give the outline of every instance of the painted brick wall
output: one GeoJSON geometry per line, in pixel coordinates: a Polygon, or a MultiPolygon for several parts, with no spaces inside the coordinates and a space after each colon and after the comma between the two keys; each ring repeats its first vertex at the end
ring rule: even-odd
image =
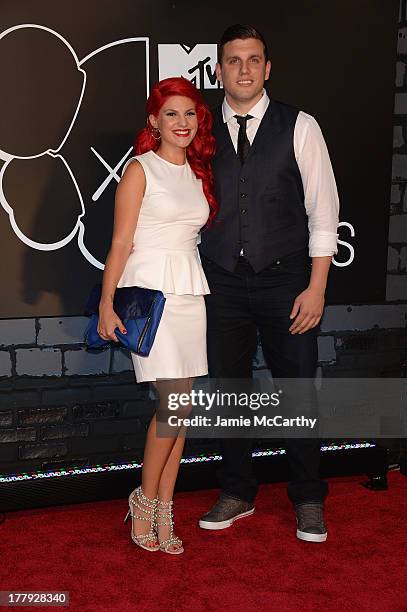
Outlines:
{"type": "MultiPolygon", "coordinates": [[[[116,348],[99,353],[87,353],[81,339],[87,320],[81,316],[6,320],[0,322],[0,473],[46,469],[100,462],[118,461],[141,457],[146,428],[155,406],[147,385],[136,385],[130,357],[125,351],[116,348]]],[[[401,0],[397,63],[395,73],[394,149],[389,217],[388,266],[386,300],[383,304],[365,305],[331,306],[326,308],[319,338],[320,368],[323,374],[333,376],[407,376],[407,0],[401,0]]],[[[188,442],[187,453],[214,449],[215,442],[194,440],[188,442]]],[[[255,360],[256,376],[268,376],[260,347],[255,360]]]]}

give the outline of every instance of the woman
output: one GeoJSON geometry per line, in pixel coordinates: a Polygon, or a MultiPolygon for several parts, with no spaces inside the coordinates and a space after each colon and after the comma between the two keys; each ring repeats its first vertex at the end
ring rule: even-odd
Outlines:
{"type": "Polygon", "coordinates": [[[172,498],[185,438],[183,428],[170,437],[157,436],[157,421],[164,420],[168,410],[168,394],[173,393],[190,393],[195,377],[207,374],[206,342],[206,315],[203,295],[210,293],[197,251],[197,240],[200,229],[213,219],[216,210],[210,161],[215,151],[211,115],[198,90],[186,79],[177,77],[163,80],[155,85],[147,102],[147,127],[138,135],[135,145],[136,156],[127,162],[116,193],[113,237],[104,272],[98,331],[102,338],[118,341],[114,331],[117,326],[125,334],[125,327],[112,308],[115,287],[138,286],[161,290],[166,298],[163,315],[149,357],[132,356],[137,382],[151,381],[159,393],[159,407],[149,426],[144,453],[141,485],[130,494],[128,515],[132,517],[132,540],[147,551],[161,550],[173,554],[183,553],[182,541],[173,533],[172,498]]]}

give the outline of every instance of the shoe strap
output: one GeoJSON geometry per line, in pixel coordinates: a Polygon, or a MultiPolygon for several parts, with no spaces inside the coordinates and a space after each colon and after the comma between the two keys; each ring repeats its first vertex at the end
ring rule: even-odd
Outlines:
{"type": "MultiPolygon", "coordinates": [[[[158,498],[151,499],[146,496],[145,495],[142,490],[142,486],[139,486],[134,492],[136,496],[137,500],[140,503],[150,508],[155,508],[157,504],[158,500],[158,498]]],[[[131,499],[134,499],[134,495],[133,495],[131,499]]]]}
{"type": "Polygon", "coordinates": [[[173,504],[173,500],[171,500],[167,502],[161,500],[157,498],[157,504],[158,506],[162,506],[165,509],[171,509],[171,508],[173,504]]]}
{"type": "Polygon", "coordinates": [[[173,500],[166,502],[158,499],[156,513],[155,527],[164,526],[170,526],[170,533],[168,538],[160,543],[160,547],[166,549],[170,546],[174,544],[182,545],[182,541],[174,533],[173,506],[173,500]]]}
{"type": "Polygon", "coordinates": [[[156,520],[156,525],[173,525],[173,509],[172,511],[173,504],[173,500],[166,502],[159,500],[158,499],[156,511],[156,516],[158,520],[156,520]],[[166,518],[170,522],[164,522],[166,518]],[[163,521],[159,519],[165,519],[163,521]]]}
{"type": "Polygon", "coordinates": [[[178,545],[182,546],[182,540],[176,536],[173,536],[165,540],[160,543],[160,547],[165,549],[166,550],[172,545],[178,545]]]}
{"type": "Polygon", "coordinates": [[[156,514],[157,516],[162,517],[166,517],[170,518],[173,516],[173,512],[172,510],[168,511],[163,511],[158,508],[157,507],[156,514]]]}
{"type": "Polygon", "coordinates": [[[129,507],[132,520],[132,534],[136,540],[142,543],[146,541],[152,541],[156,539],[156,535],[154,531],[155,516],[155,512],[157,501],[157,499],[152,500],[146,497],[143,492],[141,486],[137,487],[129,499],[129,507]],[[150,531],[146,534],[136,534],[134,530],[134,519],[150,523],[150,531]]]}
{"type": "Polygon", "coordinates": [[[136,511],[144,513],[143,517],[140,517],[145,519],[146,520],[153,520],[154,516],[154,509],[147,509],[140,504],[139,505],[138,500],[130,500],[130,502],[132,506],[132,509],[130,506],[130,511],[132,516],[134,515],[134,511],[136,511]]]}
{"type": "Polygon", "coordinates": [[[153,500],[146,497],[142,491],[141,486],[134,491],[129,500],[130,503],[139,510],[143,512],[147,515],[153,514],[156,508],[157,504],[157,498],[153,500]]]}
{"type": "Polygon", "coordinates": [[[131,514],[132,519],[142,520],[143,521],[148,522],[152,522],[151,519],[152,518],[147,518],[143,516],[136,514],[131,514]]]}
{"type": "Polygon", "coordinates": [[[150,541],[156,541],[157,539],[155,532],[151,531],[146,534],[141,534],[138,535],[134,533],[133,532],[133,536],[138,542],[142,543],[150,541]]]}

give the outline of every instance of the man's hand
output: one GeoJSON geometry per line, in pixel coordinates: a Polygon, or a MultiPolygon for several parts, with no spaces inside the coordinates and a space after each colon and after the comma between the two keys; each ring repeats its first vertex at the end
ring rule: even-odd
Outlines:
{"type": "Polygon", "coordinates": [[[322,316],[325,302],[324,293],[311,287],[309,287],[296,297],[290,316],[290,319],[296,319],[289,329],[292,335],[297,333],[301,334],[317,326],[322,316]]]}

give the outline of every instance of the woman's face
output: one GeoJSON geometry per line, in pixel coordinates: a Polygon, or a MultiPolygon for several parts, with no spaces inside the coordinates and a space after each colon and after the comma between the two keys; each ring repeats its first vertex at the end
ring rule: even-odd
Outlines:
{"type": "Polygon", "coordinates": [[[161,140],[161,144],[185,148],[191,143],[197,132],[198,126],[195,104],[190,98],[182,96],[171,96],[162,106],[157,117],[153,115],[149,115],[149,120],[152,126],[160,130],[161,140]]]}

